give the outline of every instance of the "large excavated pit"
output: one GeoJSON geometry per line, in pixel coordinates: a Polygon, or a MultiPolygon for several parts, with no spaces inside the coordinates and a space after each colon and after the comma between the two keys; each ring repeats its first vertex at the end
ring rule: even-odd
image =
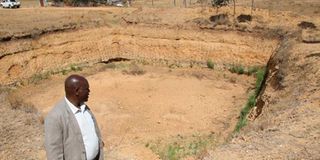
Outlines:
{"type": "MultiPolygon", "coordinates": [[[[207,153],[230,138],[240,117],[241,111],[248,101],[248,97],[254,92],[256,85],[255,71],[266,66],[269,58],[277,52],[279,61],[274,61],[271,68],[278,70],[278,63],[284,69],[289,61],[289,49],[296,43],[283,41],[289,32],[278,26],[278,19],[286,27],[290,26],[285,17],[281,19],[270,17],[266,20],[257,17],[267,17],[263,11],[257,13],[251,22],[230,22],[212,27],[212,22],[208,22],[213,11],[202,13],[202,9],[129,9],[69,9],[75,19],[68,17],[61,18],[57,27],[50,30],[50,23],[39,17],[39,23],[45,21],[45,32],[40,28],[29,35],[29,31],[20,35],[16,33],[9,39],[0,42],[0,84],[9,88],[10,92],[7,105],[12,108],[3,122],[15,119],[12,123],[6,123],[1,132],[4,136],[0,140],[5,142],[1,149],[9,152],[1,152],[0,157],[12,158],[14,154],[23,159],[31,158],[44,160],[45,154],[43,143],[43,119],[57,101],[64,97],[64,79],[70,74],[80,74],[85,76],[90,84],[90,94],[88,104],[98,120],[105,144],[106,159],[168,159],[173,152],[178,159],[199,159],[205,155],[211,158],[216,155],[207,153]],[[15,115],[21,112],[31,115],[20,119],[15,115]],[[11,148],[16,148],[22,143],[19,153],[11,148]],[[72,26],[62,25],[70,19],[72,26]],[[16,134],[17,128],[21,128],[21,134],[16,134]],[[9,128],[21,123],[21,127],[9,128]],[[90,12],[90,17],[83,16],[90,12]],[[96,19],[91,14],[97,14],[96,19]],[[280,40],[274,35],[280,35],[280,40]],[[178,18],[170,17],[175,14],[178,18]]],[[[254,119],[261,114],[265,104],[271,105],[277,97],[269,101],[270,96],[263,94],[258,97],[256,108],[251,113],[250,118],[254,119]]],[[[272,80],[262,89],[272,93],[284,88],[274,88],[272,80]]],[[[297,31],[286,39],[295,41],[299,35],[297,31]]],[[[302,48],[309,52],[309,46],[303,43],[300,48],[293,50],[298,52],[302,48]]],[[[65,15],[66,11],[49,8],[58,14],[65,15]]],[[[44,10],[39,10],[37,14],[51,15],[44,10]]],[[[269,76],[279,76],[269,68],[269,76]]],[[[318,56],[317,52],[311,53],[312,58],[318,56]]],[[[313,44],[313,50],[318,49],[317,44],[313,44]]],[[[277,83],[285,83],[277,79],[277,83]]]]}
{"type": "Polygon", "coordinates": [[[32,104],[40,113],[44,117],[57,101],[64,96],[63,82],[67,75],[74,74],[85,74],[89,81],[91,93],[88,104],[94,113],[101,128],[107,155],[117,157],[137,157],[151,159],[157,158],[156,151],[161,158],[161,150],[181,136],[187,145],[193,142],[195,138],[210,138],[211,148],[221,142],[231,134],[238,120],[238,116],[251,90],[254,89],[255,79],[254,75],[231,73],[230,68],[234,66],[240,66],[246,69],[253,67],[264,67],[272,53],[276,48],[277,40],[264,38],[256,34],[233,31],[194,31],[179,29],[158,29],[154,33],[154,28],[146,27],[128,27],[119,29],[103,28],[45,35],[33,40],[24,39],[5,42],[7,46],[20,46],[18,47],[8,47],[6,56],[1,58],[1,83],[5,85],[13,84],[22,86],[11,95],[15,97],[22,97],[23,103],[32,104]],[[207,65],[208,60],[213,62],[214,68],[210,69],[207,65]],[[126,60],[118,62],[111,61],[126,60]]]}

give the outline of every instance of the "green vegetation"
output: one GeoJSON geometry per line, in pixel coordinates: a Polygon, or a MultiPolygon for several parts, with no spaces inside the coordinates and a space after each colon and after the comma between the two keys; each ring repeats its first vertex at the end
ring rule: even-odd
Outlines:
{"type": "Polygon", "coordinates": [[[82,68],[74,64],[71,64],[70,66],[70,70],[73,71],[77,72],[78,71],[82,71],[82,68]]]}
{"type": "Polygon", "coordinates": [[[247,117],[250,111],[256,104],[256,99],[260,92],[262,86],[262,82],[263,82],[266,70],[264,67],[263,69],[261,69],[257,70],[256,75],[256,83],[254,92],[250,94],[250,95],[247,102],[244,107],[241,111],[240,113],[240,117],[235,129],[234,132],[239,132],[243,126],[244,127],[247,123],[247,117]]]}
{"type": "Polygon", "coordinates": [[[210,59],[208,60],[207,61],[207,67],[211,69],[214,69],[214,62],[210,59]]]}
{"type": "Polygon", "coordinates": [[[240,74],[244,74],[245,72],[245,70],[243,66],[241,65],[233,65],[235,64],[231,65],[231,67],[229,69],[230,72],[240,74]]]}
{"type": "Polygon", "coordinates": [[[43,73],[37,73],[31,76],[31,77],[28,81],[28,83],[31,83],[36,84],[40,81],[44,79],[48,79],[50,77],[51,73],[52,72],[47,72],[43,73]]]}
{"type": "Polygon", "coordinates": [[[148,149],[149,148],[161,158],[159,159],[166,160],[177,160],[190,156],[200,157],[208,148],[215,146],[216,140],[214,134],[210,134],[208,135],[193,135],[190,137],[184,137],[180,135],[176,136],[169,140],[169,142],[166,142],[159,140],[155,142],[150,142],[145,145],[148,149]]]}
{"type": "Polygon", "coordinates": [[[257,66],[251,66],[247,68],[246,74],[249,75],[255,74],[259,69],[259,67],[257,66]]]}
{"type": "Polygon", "coordinates": [[[264,69],[261,69],[256,72],[256,81],[255,90],[255,94],[257,97],[260,91],[262,86],[262,82],[263,82],[266,71],[266,68],[262,68],[264,69]]]}
{"type": "Polygon", "coordinates": [[[241,74],[252,75],[258,72],[260,70],[264,68],[260,66],[253,66],[245,67],[241,65],[237,65],[233,64],[231,66],[230,65],[228,70],[233,73],[241,74]]]}
{"type": "Polygon", "coordinates": [[[75,72],[82,71],[82,68],[78,66],[75,64],[71,64],[69,67],[62,70],[61,71],[62,74],[65,75],[71,72],[75,72]]]}
{"type": "Polygon", "coordinates": [[[68,67],[57,71],[50,71],[39,73],[37,73],[33,75],[28,79],[28,83],[36,84],[40,81],[46,79],[47,79],[52,75],[61,73],[61,74],[65,75],[71,72],[75,72],[82,71],[82,68],[74,64],[72,64],[68,67]]]}

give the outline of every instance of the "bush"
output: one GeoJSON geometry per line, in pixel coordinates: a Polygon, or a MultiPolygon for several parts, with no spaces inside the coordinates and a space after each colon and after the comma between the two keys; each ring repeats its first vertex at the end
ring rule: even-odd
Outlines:
{"type": "Polygon", "coordinates": [[[229,4],[229,0],[212,0],[211,2],[213,7],[218,7],[219,8],[223,6],[225,6],[229,4]]]}
{"type": "Polygon", "coordinates": [[[214,69],[214,62],[213,61],[209,59],[208,61],[207,59],[207,67],[211,69],[214,69]]]}
{"type": "Polygon", "coordinates": [[[230,72],[240,74],[244,74],[245,72],[245,70],[243,66],[241,65],[232,65],[229,69],[230,72]]]}
{"type": "Polygon", "coordinates": [[[259,67],[257,66],[250,66],[252,67],[248,67],[246,74],[249,75],[255,74],[259,69],[259,67]]]}

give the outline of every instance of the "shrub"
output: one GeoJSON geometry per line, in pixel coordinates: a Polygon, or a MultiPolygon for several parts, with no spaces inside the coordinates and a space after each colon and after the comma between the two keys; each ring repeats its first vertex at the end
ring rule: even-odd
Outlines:
{"type": "Polygon", "coordinates": [[[210,59],[208,60],[207,61],[207,67],[211,69],[214,69],[214,62],[210,59]]]}
{"type": "Polygon", "coordinates": [[[71,64],[70,67],[71,70],[74,71],[82,71],[82,68],[74,64],[71,64]]]}
{"type": "Polygon", "coordinates": [[[259,67],[257,66],[250,66],[252,67],[248,67],[246,74],[249,75],[251,75],[255,73],[259,70],[259,67]]]}
{"type": "Polygon", "coordinates": [[[245,70],[243,66],[241,65],[232,65],[229,69],[230,72],[240,74],[244,74],[245,72],[245,70]]]}
{"type": "Polygon", "coordinates": [[[212,0],[211,2],[213,7],[215,7],[219,8],[223,6],[225,6],[229,4],[229,0],[212,0]]]}
{"type": "Polygon", "coordinates": [[[36,84],[40,81],[44,79],[48,79],[50,76],[50,72],[46,72],[44,73],[37,73],[31,76],[31,77],[28,81],[28,83],[31,83],[36,84]]]}

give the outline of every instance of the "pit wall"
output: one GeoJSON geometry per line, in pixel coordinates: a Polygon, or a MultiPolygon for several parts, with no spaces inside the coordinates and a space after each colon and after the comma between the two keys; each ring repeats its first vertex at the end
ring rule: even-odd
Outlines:
{"type": "Polygon", "coordinates": [[[119,29],[101,28],[82,31],[76,31],[72,32],[51,34],[43,36],[38,39],[29,39],[5,42],[0,44],[5,47],[4,53],[6,55],[0,58],[0,75],[1,85],[17,84],[38,75],[43,74],[54,74],[62,72],[67,69],[93,65],[100,62],[119,57],[130,59],[152,61],[162,60],[171,62],[204,63],[208,60],[212,60],[217,66],[223,66],[231,64],[237,64],[247,66],[264,66],[275,48],[277,40],[270,38],[265,38],[260,36],[255,33],[250,33],[231,31],[224,32],[208,30],[202,31],[181,30],[169,29],[158,29],[158,32],[154,32],[154,28],[151,27],[139,28],[133,26],[125,29],[119,29]]]}

